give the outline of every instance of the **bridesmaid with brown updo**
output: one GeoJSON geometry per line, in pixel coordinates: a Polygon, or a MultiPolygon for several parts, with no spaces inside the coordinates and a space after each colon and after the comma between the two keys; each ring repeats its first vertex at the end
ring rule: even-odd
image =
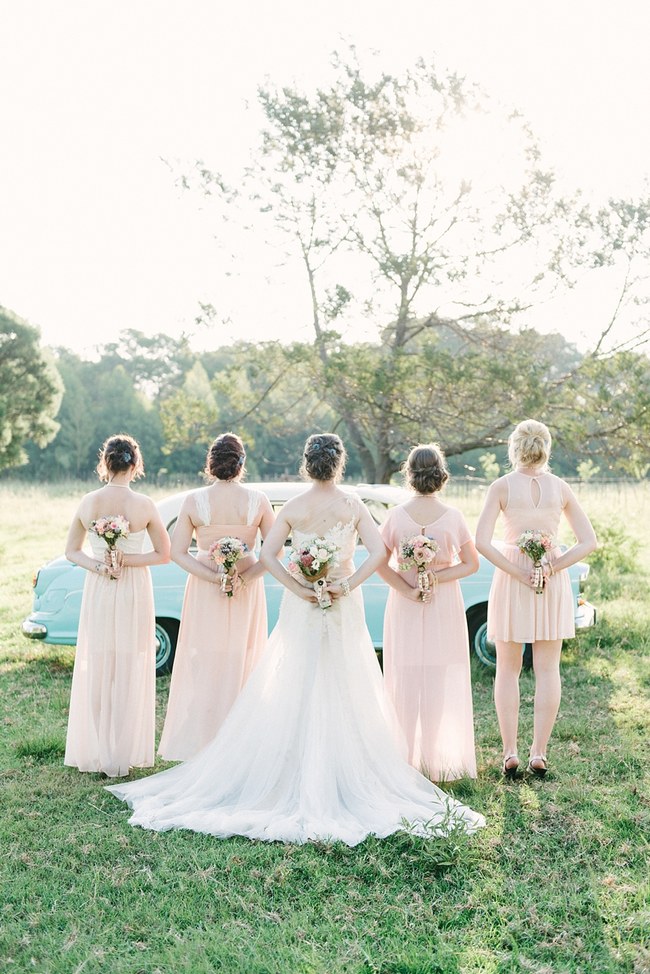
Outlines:
{"type": "Polygon", "coordinates": [[[216,734],[266,646],[267,638],[267,619],[262,567],[253,553],[258,533],[265,537],[274,521],[271,505],[264,493],[244,486],[245,452],[241,439],[233,433],[224,433],[216,438],[207,453],[206,474],[213,480],[209,486],[192,491],[184,499],[172,538],[171,558],[188,572],[167,712],[158,753],[167,760],[188,760],[204,747],[216,734]],[[225,537],[235,537],[247,545],[248,551],[237,563],[226,585],[222,585],[223,569],[208,555],[211,544],[225,537]],[[194,535],[198,546],[196,556],[189,552],[194,535]]]}
{"type": "Polygon", "coordinates": [[[476,572],[479,564],[475,547],[461,512],[441,501],[439,495],[449,476],[444,456],[437,444],[426,444],[413,448],[404,466],[404,476],[412,495],[406,502],[393,508],[381,528],[382,537],[392,556],[390,565],[380,568],[379,572],[391,586],[385,612],[383,653],[385,684],[407,741],[410,762],[434,781],[454,780],[464,776],[476,777],[472,698],[467,625],[459,580],[476,572]],[[438,547],[427,571],[429,587],[420,591],[417,570],[413,567],[406,571],[397,570],[402,542],[417,536],[429,537],[438,547]]]}

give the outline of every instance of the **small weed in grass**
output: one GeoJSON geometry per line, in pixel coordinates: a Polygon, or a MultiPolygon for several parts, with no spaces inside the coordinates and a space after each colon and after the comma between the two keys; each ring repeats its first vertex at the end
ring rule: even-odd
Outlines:
{"type": "Polygon", "coordinates": [[[42,764],[47,764],[62,760],[65,752],[65,741],[61,735],[51,735],[30,739],[26,739],[14,747],[19,757],[26,758],[30,758],[35,762],[42,764]]]}

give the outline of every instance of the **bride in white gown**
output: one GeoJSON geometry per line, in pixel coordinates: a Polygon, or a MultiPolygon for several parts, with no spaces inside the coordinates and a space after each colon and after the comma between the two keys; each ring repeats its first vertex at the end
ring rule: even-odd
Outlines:
{"type": "Polygon", "coordinates": [[[425,836],[440,836],[459,826],[469,832],[485,824],[482,816],[449,797],[407,763],[400,733],[384,694],[381,674],[366,625],[360,585],[386,560],[387,552],[369,513],[359,499],[336,486],[346,460],[343,444],[335,434],[312,435],[306,443],[303,469],[312,481],[311,487],[285,505],[265,541],[260,560],[287,587],[277,623],[264,654],[215,738],[190,761],[158,774],[107,789],[132,807],[131,824],[155,830],[188,829],[221,837],[235,835],[297,843],[340,840],[353,847],[369,835],[386,836],[405,827],[425,836]],[[319,606],[312,583],[289,574],[278,559],[289,534],[295,545],[315,536],[323,536],[339,549],[326,583],[334,604],[325,610],[319,606]],[[356,571],[353,559],[358,534],[369,555],[356,571]]]}

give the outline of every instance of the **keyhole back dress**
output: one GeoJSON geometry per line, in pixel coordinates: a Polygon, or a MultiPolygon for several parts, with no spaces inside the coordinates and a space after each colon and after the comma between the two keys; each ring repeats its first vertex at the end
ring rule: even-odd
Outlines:
{"type": "MultiPolygon", "coordinates": [[[[562,570],[549,577],[542,593],[537,595],[533,588],[523,583],[508,573],[495,568],[488,604],[488,638],[493,641],[528,642],[556,640],[575,636],[575,629],[573,597],[568,571],[562,570]]],[[[569,488],[561,479],[547,472],[533,477],[515,470],[503,478],[507,489],[507,501],[502,513],[504,528],[504,542],[496,542],[507,559],[525,570],[533,569],[533,561],[517,547],[517,539],[526,529],[537,529],[549,534],[556,542],[550,553],[551,557],[557,557],[562,553],[557,543],[557,537],[560,520],[568,499],[569,488]]]]}

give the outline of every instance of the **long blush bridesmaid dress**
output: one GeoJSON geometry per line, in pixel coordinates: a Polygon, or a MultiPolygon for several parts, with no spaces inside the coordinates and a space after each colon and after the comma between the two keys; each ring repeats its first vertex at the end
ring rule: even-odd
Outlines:
{"type": "MultiPolygon", "coordinates": [[[[117,580],[91,572],[86,572],[81,608],[71,694],[64,763],[87,772],[102,772],[111,777],[126,776],[131,767],[149,767],[154,764],[155,708],[155,619],[153,593],[149,567],[125,567],[117,580]]],[[[146,535],[144,529],[118,541],[118,547],[126,553],[141,552],[146,535]]],[[[94,556],[103,563],[106,548],[104,540],[90,532],[88,537],[94,556]]]]}
{"type": "MultiPolygon", "coordinates": [[[[188,760],[213,739],[267,645],[267,616],[262,576],[242,588],[231,598],[221,592],[219,586],[189,574],[186,586],[166,717],[158,753],[166,760],[188,760]]],[[[210,523],[209,487],[196,491],[197,512],[203,523],[196,528],[199,559],[209,562],[208,549],[213,542],[225,536],[235,536],[244,541],[253,552],[262,515],[261,492],[248,488],[250,494],[247,525],[210,523]]]]}
{"type": "MultiPolygon", "coordinates": [[[[386,690],[394,705],[400,725],[406,737],[410,762],[434,781],[454,780],[464,776],[476,777],[476,766],[468,636],[464,606],[459,580],[438,584],[430,602],[425,604],[408,600],[391,587],[388,598],[384,624],[383,662],[386,690]]],[[[460,548],[471,538],[461,512],[449,507],[434,523],[423,525],[416,523],[401,505],[391,511],[381,529],[384,541],[392,553],[392,567],[396,568],[400,544],[403,539],[422,533],[434,539],[439,547],[431,567],[439,570],[454,563],[460,548]]],[[[417,570],[412,569],[403,574],[412,586],[417,585],[417,570]]]]}

